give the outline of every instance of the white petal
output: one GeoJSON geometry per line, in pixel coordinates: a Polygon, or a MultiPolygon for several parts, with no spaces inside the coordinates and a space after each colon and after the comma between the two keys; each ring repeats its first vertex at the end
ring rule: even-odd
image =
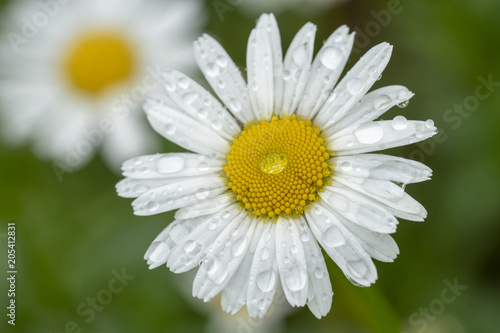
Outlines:
{"type": "Polygon", "coordinates": [[[337,86],[329,97],[324,105],[318,113],[315,119],[316,123],[324,129],[326,129],[335,123],[345,115],[361,98],[371,87],[385,68],[390,58],[392,50],[392,46],[387,43],[381,43],[368,51],[354,66],[345,76],[337,86]]]}
{"type": "Polygon", "coordinates": [[[389,212],[398,217],[404,218],[413,221],[423,221],[427,215],[425,208],[419,203],[405,192],[403,188],[387,180],[374,179],[370,178],[363,178],[347,176],[342,174],[337,174],[335,177],[335,181],[350,188],[359,193],[374,200],[374,204],[378,204],[389,212]]]}
{"type": "Polygon", "coordinates": [[[380,261],[387,262],[393,262],[399,253],[399,249],[395,241],[390,235],[374,232],[360,226],[344,218],[340,215],[337,215],[342,224],[348,228],[352,234],[356,236],[361,245],[370,256],[380,261]]]}
{"type": "Polygon", "coordinates": [[[255,120],[247,90],[247,85],[242,76],[241,73],[232,60],[220,44],[215,39],[205,34],[194,43],[195,58],[205,77],[219,97],[236,118],[245,123],[255,120]]]}
{"type": "Polygon", "coordinates": [[[375,120],[376,119],[394,106],[409,100],[409,99],[415,95],[404,86],[387,86],[373,91],[364,96],[355,106],[338,121],[331,126],[325,133],[332,134],[350,125],[363,123],[375,120]]]}
{"type": "Polygon", "coordinates": [[[142,194],[131,203],[134,209],[134,214],[139,216],[152,215],[192,205],[197,203],[217,196],[226,191],[225,180],[219,176],[207,176],[203,177],[192,177],[176,181],[150,190],[142,194]]]}
{"type": "Polygon", "coordinates": [[[334,168],[334,172],[356,177],[388,180],[405,184],[419,182],[427,180],[432,176],[432,170],[423,164],[412,160],[388,155],[378,154],[361,154],[352,156],[339,156],[332,158],[329,162],[334,168]]]}
{"type": "Polygon", "coordinates": [[[311,23],[306,23],[296,35],[288,49],[284,59],[282,78],[283,80],[283,100],[279,109],[277,110],[279,113],[284,112],[289,115],[295,111],[303,95],[309,76],[309,72],[313,55],[314,42],[316,26],[311,23]]]}
{"type": "Polygon", "coordinates": [[[275,251],[276,223],[265,223],[266,228],[259,240],[253,260],[250,272],[247,300],[247,309],[250,317],[255,318],[262,318],[265,314],[272,303],[273,298],[275,294],[279,277],[275,251]]]}
{"type": "MultiPolygon", "coordinates": [[[[193,283],[193,296],[203,299],[205,302],[210,300],[223,290],[240,265],[248,249],[252,239],[257,222],[249,217],[245,215],[241,223],[233,221],[227,225],[207,251],[207,255],[200,267],[193,283]]],[[[244,211],[243,214],[248,214],[244,211]]]]}
{"type": "Polygon", "coordinates": [[[334,182],[333,185],[325,186],[324,191],[319,193],[320,197],[324,203],[349,220],[372,231],[382,233],[395,233],[398,222],[397,219],[379,204],[374,203],[373,201],[350,189],[345,187],[338,183],[334,182]]]}
{"type": "Polygon", "coordinates": [[[165,89],[170,99],[178,105],[180,109],[196,120],[200,123],[211,129],[227,140],[232,141],[235,135],[240,133],[241,129],[233,117],[221,104],[215,97],[193,80],[182,73],[171,69],[162,72],[162,77],[165,82],[165,89]]]}
{"type": "Polygon", "coordinates": [[[352,125],[326,138],[330,143],[330,148],[336,152],[336,155],[349,155],[375,151],[411,144],[420,141],[424,140],[436,134],[437,130],[431,121],[404,121],[404,127],[400,127],[400,122],[398,117],[391,121],[378,121],[352,125]]]}
{"type": "Polygon", "coordinates": [[[222,170],[222,164],[225,162],[221,159],[217,159],[202,155],[190,153],[170,153],[166,154],[160,154],[141,156],[125,161],[122,166],[123,176],[135,179],[153,179],[158,178],[163,179],[167,178],[172,179],[176,179],[186,177],[197,177],[212,174],[219,174],[222,170]]]}
{"type": "Polygon", "coordinates": [[[300,236],[295,219],[290,219],[279,217],[276,223],[276,256],[282,285],[288,302],[293,306],[303,306],[307,303],[308,289],[307,264],[304,251],[303,246],[300,240],[300,236]]]}
{"type": "Polygon", "coordinates": [[[230,223],[234,223],[238,224],[244,217],[239,209],[239,205],[235,204],[224,210],[220,211],[216,214],[206,217],[202,217],[203,222],[191,231],[176,247],[172,249],[172,254],[167,262],[167,266],[172,272],[177,273],[185,272],[195,267],[207,256],[209,247],[212,246],[215,240],[230,223]]]}
{"type": "Polygon", "coordinates": [[[216,197],[200,202],[188,207],[183,207],[176,211],[175,216],[176,219],[186,219],[215,213],[224,209],[230,205],[236,202],[235,198],[230,194],[224,193],[216,197]]]}
{"type": "Polygon", "coordinates": [[[306,259],[307,261],[307,268],[309,279],[308,301],[307,305],[311,311],[318,319],[326,315],[331,310],[333,292],[327,268],[321,250],[316,241],[304,217],[300,216],[298,224],[300,235],[300,239],[303,245],[306,259]]]}
{"type": "Polygon", "coordinates": [[[260,221],[253,221],[256,225],[255,231],[251,242],[247,252],[237,271],[226,286],[222,292],[221,298],[221,302],[223,310],[234,315],[247,303],[247,293],[249,285],[250,274],[255,251],[258,243],[262,236],[264,230],[267,229],[267,224],[260,221]]]}
{"type": "Polygon", "coordinates": [[[199,219],[192,219],[188,220],[176,220],[170,223],[154,240],[146,252],[144,258],[147,262],[149,266],[149,269],[153,269],[166,263],[169,258],[173,248],[185,238],[200,221],[199,219]]]}
{"type": "Polygon", "coordinates": [[[256,27],[252,32],[249,38],[247,50],[247,60],[248,82],[249,94],[255,115],[257,119],[269,120],[275,110],[275,101],[277,98],[281,102],[282,83],[281,79],[282,63],[282,55],[280,37],[276,21],[272,14],[263,14],[259,19],[256,27]],[[279,93],[275,97],[275,92],[279,93]]]}
{"type": "Polygon", "coordinates": [[[337,82],[349,57],[353,45],[355,32],[348,34],[349,30],[347,26],[343,25],[336,30],[326,41],[316,56],[314,60],[311,68],[309,80],[298,108],[297,114],[305,118],[313,118],[323,105],[337,82]]]}
{"type": "Polygon", "coordinates": [[[151,125],[157,132],[168,140],[186,149],[202,154],[215,154],[223,157],[229,148],[228,142],[213,130],[201,124],[186,114],[170,101],[166,98],[148,98],[144,106],[147,117],[151,125]]]}
{"type": "Polygon", "coordinates": [[[354,235],[339,221],[336,215],[326,206],[318,205],[314,208],[306,211],[306,217],[313,233],[318,241],[327,253],[335,262],[351,282],[364,286],[369,286],[377,280],[377,271],[370,257],[356,239],[354,235]]]}

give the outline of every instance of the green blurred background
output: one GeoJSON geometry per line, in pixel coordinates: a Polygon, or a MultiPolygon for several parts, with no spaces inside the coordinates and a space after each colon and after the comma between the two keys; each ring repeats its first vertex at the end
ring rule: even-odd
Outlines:
{"type": "MultiPolygon", "coordinates": [[[[500,307],[500,86],[485,87],[482,79],[500,82],[500,2],[496,0],[408,0],[394,1],[353,0],[344,4],[315,14],[298,8],[277,13],[284,49],[288,46],[295,33],[307,20],[318,24],[316,51],[334,29],[344,23],[359,33],[349,67],[370,47],[386,40],[395,46],[392,59],[377,87],[394,84],[404,85],[417,94],[406,109],[391,109],[384,117],[389,119],[400,113],[411,119],[433,119],[441,133],[424,143],[391,150],[389,153],[422,161],[434,170],[433,181],[408,186],[407,191],[424,205],[430,213],[425,223],[401,222],[395,237],[402,252],[393,264],[376,262],[380,280],[371,288],[359,288],[350,284],[331,260],[327,261],[335,294],[332,311],[325,319],[318,320],[306,309],[294,309],[280,322],[283,332],[329,332],[366,333],[426,332],[431,333],[498,332],[500,307]],[[480,100],[474,96],[479,85],[482,93],[491,92],[487,98],[480,100]],[[384,16],[379,14],[390,9],[395,2],[399,12],[384,16]],[[456,283],[468,288],[454,291],[445,289],[456,283]],[[449,110],[463,105],[462,114],[449,110]]],[[[120,198],[115,194],[115,184],[121,177],[111,172],[98,157],[81,171],[63,175],[63,180],[59,182],[51,163],[37,160],[28,147],[12,150],[0,143],[0,309],[0,332],[7,332],[124,332],[204,332],[212,315],[230,321],[232,316],[220,314],[218,301],[207,304],[192,298],[181,285],[192,283],[186,275],[176,276],[163,267],[150,272],[142,256],[152,240],[173,218],[172,212],[149,217],[137,217],[132,214],[131,200],[120,198]],[[6,237],[8,221],[15,221],[17,230],[17,314],[15,327],[7,326],[6,237]],[[124,272],[131,278],[98,312],[81,314],[89,297],[103,296],[113,277],[124,272]]],[[[214,9],[216,1],[206,0],[206,7],[210,14],[204,30],[219,39],[239,66],[244,69],[247,38],[259,14],[246,14],[226,0],[231,9],[221,15],[214,9]]],[[[249,332],[256,324],[240,318],[234,332],[249,332]]],[[[181,150],[168,142],[164,142],[162,152],[181,150]]]]}

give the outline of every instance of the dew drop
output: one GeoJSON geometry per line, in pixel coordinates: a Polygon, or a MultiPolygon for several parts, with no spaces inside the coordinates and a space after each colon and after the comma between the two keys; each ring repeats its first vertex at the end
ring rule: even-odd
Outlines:
{"type": "Polygon", "coordinates": [[[348,92],[353,95],[359,94],[363,89],[365,87],[365,83],[362,80],[358,79],[352,79],[347,82],[346,87],[348,92]]]}
{"type": "Polygon", "coordinates": [[[218,56],[216,59],[216,61],[217,65],[218,65],[223,68],[225,68],[227,66],[228,62],[227,58],[224,56],[218,56]]]}
{"type": "Polygon", "coordinates": [[[387,95],[383,94],[375,98],[374,105],[375,109],[380,110],[381,110],[389,106],[392,101],[392,99],[387,95]]]}
{"type": "Polygon", "coordinates": [[[210,192],[210,191],[205,188],[201,188],[195,193],[195,197],[199,200],[203,200],[207,198],[210,192]]]}
{"type": "Polygon", "coordinates": [[[276,277],[275,273],[271,270],[267,270],[258,274],[256,278],[256,283],[259,289],[263,292],[268,292],[272,290],[275,285],[276,281],[276,277]]]}
{"type": "Polygon", "coordinates": [[[212,231],[216,229],[217,227],[217,223],[213,221],[212,221],[208,223],[207,228],[208,230],[212,231]]]}
{"type": "Polygon", "coordinates": [[[150,188],[147,185],[143,184],[138,184],[134,186],[133,191],[137,194],[143,193],[147,191],[150,188]]]}
{"type": "Polygon", "coordinates": [[[208,76],[211,77],[216,77],[218,74],[219,76],[219,67],[214,63],[208,63],[205,71],[208,76]]]}
{"type": "Polygon", "coordinates": [[[267,260],[270,256],[271,250],[270,252],[269,248],[266,247],[262,249],[260,253],[260,259],[263,261],[267,260]]]}
{"type": "Polygon", "coordinates": [[[240,101],[235,99],[231,99],[228,105],[228,107],[233,113],[237,113],[241,112],[242,109],[242,105],[240,101]]]}
{"type": "Polygon", "coordinates": [[[190,240],[185,243],[183,248],[186,253],[190,253],[194,251],[196,247],[196,242],[192,240],[190,240]]]}
{"type": "Polygon", "coordinates": [[[340,164],[340,169],[343,171],[347,172],[351,170],[352,169],[352,165],[349,161],[345,161],[340,164]]]}
{"type": "Polygon", "coordinates": [[[324,273],[322,269],[318,267],[316,268],[315,268],[314,272],[314,276],[319,279],[323,277],[324,273]]]}
{"type": "Polygon", "coordinates": [[[370,66],[368,69],[368,74],[372,76],[376,75],[378,70],[377,66],[370,66]]]}
{"type": "Polygon", "coordinates": [[[409,100],[405,100],[407,101],[404,101],[400,103],[399,103],[396,105],[400,108],[406,108],[408,106],[409,102],[409,100]]]}
{"type": "Polygon", "coordinates": [[[300,238],[302,242],[306,242],[309,241],[310,238],[308,233],[302,233],[300,237],[300,238]]]}
{"type": "Polygon", "coordinates": [[[297,291],[302,290],[305,286],[307,281],[307,277],[306,273],[302,267],[297,265],[293,266],[285,272],[285,283],[288,288],[292,291],[297,291]]]}
{"type": "Polygon", "coordinates": [[[181,171],[184,168],[185,164],[185,159],[179,156],[171,156],[167,155],[165,156],[160,157],[156,163],[156,168],[158,172],[163,173],[172,173],[181,171]]]}
{"type": "Polygon", "coordinates": [[[323,65],[329,69],[333,70],[334,69],[338,67],[342,61],[342,54],[341,50],[335,47],[328,47],[323,50],[323,51],[320,57],[320,60],[323,65]]]}
{"type": "Polygon", "coordinates": [[[398,115],[393,119],[391,123],[392,127],[396,130],[402,130],[406,129],[408,125],[408,121],[407,120],[404,116],[398,115]]]}
{"type": "Polygon", "coordinates": [[[425,121],[425,126],[430,129],[433,129],[434,127],[434,121],[431,119],[429,119],[425,121]]]}
{"type": "Polygon", "coordinates": [[[305,63],[307,56],[307,44],[304,43],[296,49],[293,53],[292,58],[295,63],[299,66],[301,66],[305,63]]]}
{"type": "Polygon", "coordinates": [[[148,201],[146,205],[148,210],[151,212],[156,211],[160,206],[160,204],[156,201],[148,201]]]}
{"type": "Polygon", "coordinates": [[[198,94],[194,93],[187,93],[182,96],[182,98],[183,102],[187,104],[191,104],[192,102],[198,98],[198,94]]]}
{"type": "Polygon", "coordinates": [[[332,226],[326,230],[323,235],[323,239],[326,245],[330,247],[336,247],[345,244],[345,239],[340,229],[334,226],[332,226]]]}
{"type": "Polygon", "coordinates": [[[291,78],[291,74],[290,71],[286,70],[283,70],[282,75],[283,80],[287,81],[291,78]]]}
{"type": "Polygon", "coordinates": [[[175,134],[175,133],[177,129],[175,125],[173,124],[167,124],[165,127],[165,131],[167,135],[171,135],[175,134]]]}
{"type": "Polygon", "coordinates": [[[238,257],[238,256],[242,255],[246,248],[247,241],[246,237],[242,237],[234,241],[234,242],[231,247],[231,252],[234,257],[238,257]]]}
{"type": "Polygon", "coordinates": [[[366,273],[368,270],[368,268],[366,264],[361,260],[357,260],[353,261],[349,261],[347,262],[349,271],[354,275],[358,277],[363,277],[366,273]]]}
{"type": "Polygon", "coordinates": [[[358,141],[363,144],[373,144],[380,141],[383,137],[384,133],[383,129],[381,125],[375,122],[368,122],[370,123],[365,123],[359,126],[354,132],[354,134],[358,141]]]}
{"type": "Polygon", "coordinates": [[[218,130],[220,130],[222,128],[222,124],[220,120],[214,120],[211,124],[213,129],[218,130]]]}
{"type": "Polygon", "coordinates": [[[209,170],[210,168],[209,164],[207,162],[203,162],[199,164],[198,169],[201,172],[205,172],[209,170]]]}
{"type": "Polygon", "coordinates": [[[177,83],[178,83],[178,86],[183,89],[187,89],[190,85],[189,80],[186,78],[180,78],[177,83]]]}

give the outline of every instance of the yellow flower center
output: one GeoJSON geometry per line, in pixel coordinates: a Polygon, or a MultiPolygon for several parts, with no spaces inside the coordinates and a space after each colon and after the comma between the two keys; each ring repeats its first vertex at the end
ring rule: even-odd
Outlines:
{"type": "Polygon", "coordinates": [[[90,94],[97,95],[113,85],[125,81],[129,79],[134,69],[135,62],[131,46],[122,36],[117,33],[98,31],[85,34],[76,39],[70,48],[65,60],[65,70],[68,77],[72,84],[81,91],[90,94]]]}
{"type": "Polygon", "coordinates": [[[280,215],[296,216],[303,213],[308,204],[317,199],[317,193],[323,185],[325,180],[331,173],[329,166],[326,162],[330,156],[327,150],[319,129],[309,120],[300,120],[293,114],[280,119],[275,116],[269,121],[261,121],[256,124],[246,125],[240,135],[233,141],[224,170],[225,175],[228,179],[228,187],[233,191],[237,198],[252,215],[274,217],[280,215]]]}

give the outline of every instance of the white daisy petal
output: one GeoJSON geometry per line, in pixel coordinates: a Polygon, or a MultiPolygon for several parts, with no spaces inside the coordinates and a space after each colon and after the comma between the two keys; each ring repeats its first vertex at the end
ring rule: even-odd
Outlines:
{"type": "Polygon", "coordinates": [[[437,130],[431,121],[407,121],[405,118],[402,124],[400,118],[396,117],[393,121],[378,121],[352,125],[326,138],[331,143],[330,148],[336,152],[336,155],[349,155],[375,151],[406,145],[424,140],[436,134],[437,130]]]}
{"type": "Polygon", "coordinates": [[[282,59],[281,46],[278,42],[280,41],[276,22],[273,15],[265,15],[260,16],[256,27],[252,32],[248,41],[247,54],[248,89],[255,116],[259,119],[269,120],[275,109],[275,100],[274,91],[282,90],[280,87],[274,87],[275,82],[279,84],[283,81],[280,80],[282,59]]]}
{"type": "Polygon", "coordinates": [[[335,178],[337,182],[350,188],[370,198],[374,199],[376,204],[381,204],[380,206],[390,211],[393,215],[413,221],[423,221],[427,214],[425,208],[419,203],[405,192],[404,189],[390,181],[377,179],[353,177],[338,174],[335,178]]]}
{"type": "Polygon", "coordinates": [[[134,214],[141,216],[156,214],[195,204],[201,201],[215,197],[226,191],[225,180],[218,176],[207,176],[205,177],[192,177],[176,181],[160,187],[155,188],[146,192],[133,201],[132,205],[134,209],[134,214]]]}
{"type": "Polygon", "coordinates": [[[313,118],[323,105],[337,82],[342,72],[350,54],[354,41],[354,32],[350,34],[348,27],[344,25],[340,27],[327,39],[314,59],[310,72],[310,77],[297,111],[297,115],[307,118],[313,118]]]}
{"type": "Polygon", "coordinates": [[[212,174],[219,174],[222,170],[223,160],[208,157],[208,156],[190,153],[170,153],[164,154],[147,155],[134,158],[124,162],[122,166],[123,175],[134,179],[173,178],[194,177],[212,174]]]}
{"type": "Polygon", "coordinates": [[[224,193],[214,198],[205,200],[201,202],[188,207],[183,207],[176,211],[175,216],[176,219],[186,219],[215,213],[224,209],[237,201],[229,193],[224,193]]]}
{"type": "Polygon", "coordinates": [[[253,221],[256,225],[254,234],[247,252],[238,269],[222,292],[221,297],[221,302],[223,310],[234,315],[247,303],[247,294],[250,278],[251,266],[254,259],[254,254],[258,243],[261,238],[264,231],[268,229],[266,224],[253,221]]]}
{"type": "Polygon", "coordinates": [[[308,284],[307,265],[303,245],[300,240],[300,235],[294,219],[279,217],[276,223],[276,256],[282,285],[288,302],[293,306],[303,306],[307,303],[308,289],[308,284]]]}
{"type": "Polygon", "coordinates": [[[362,154],[351,156],[336,156],[329,162],[333,165],[335,173],[340,173],[349,176],[364,178],[373,178],[377,179],[388,180],[405,184],[425,181],[430,179],[432,172],[430,168],[419,162],[403,158],[388,155],[378,154],[362,154]]]}
{"type": "Polygon", "coordinates": [[[247,307],[250,317],[255,318],[262,318],[267,311],[272,302],[276,289],[279,278],[278,269],[275,252],[276,223],[265,223],[266,228],[259,240],[251,266],[249,277],[249,282],[247,298],[247,307]]]}
{"type": "Polygon", "coordinates": [[[331,211],[329,207],[318,204],[315,209],[307,210],[305,214],[314,235],[323,248],[341,269],[349,280],[361,286],[369,286],[375,282],[377,278],[377,271],[370,257],[359,243],[354,236],[339,220],[336,214],[331,211]]]}
{"type": "Polygon", "coordinates": [[[324,191],[319,193],[320,197],[324,203],[349,220],[372,231],[382,233],[395,233],[398,222],[396,218],[380,205],[375,204],[372,200],[364,197],[341,185],[335,183],[332,185],[324,187],[324,191]]]}
{"type": "Polygon", "coordinates": [[[308,225],[304,217],[302,215],[298,221],[298,225],[300,232],[300,239],[304,248],[305,256],[308,260],[307,264],[309,287],[308,303],[307,304],[312,313],[319,319],[327,314],[331,310],[333,292],[327,268],[321,250],[312,234],[308,225]]]}
{"type": "Polygon", "coordinates": [[[392,51],[392,46],[387,43],[381,43],[368,51],[354,66],[338,84],[321,109],[315,118],[316,123],[321,126],[324,130],[331,126],[344,116],[362,97],[371,87],[385,68],[390,58],[392,51]]]}
{"type": "Polygon", "coordinates": [[[301,99],[306,86],[307,81],[309,77],[309,72],[313,55],[314,42],[316,26],[311,23],[306,23],[296,35],[288,49],[284,59],[282,76],[283,84],[283,100],[280,107],[276,112],[285,112],[287,115],[293,113],[297,107],[301,99]]]}
{"type": "Polygon", "coordinates": [[[239,210],[239,205],[231,205],[231,206],[212,215],[204,217],[199,217],[204,221],[198,225],[172,249],[172,254],[167,262],[167,266],[173,273],[180,273],[188,271],[197,266],[207,255],[207,250],[214,242],[219,235],[230,223],[234,223],[238,224],[244,217],[239,210]]]}
{"type": "Polygon", "coordinates": [[[183,111],[202,124],[218,133],[219,135],[227,140],[232,141],[235,135],[239,133],[241,129],[233,117],[220,103],[213,95],[208,92],[201,86],[193,80],[184,74],[172,69],[162,72],[162,77],[165,82],[165,87],[167,94],[178,106],[183,111]]]}
{"type": "Polygon", "coordinates": [[[183,240],[200,222],[200,219],[191,219],[187,220],[176,220],[170,223],[154,240],[146,252],[144,258],[147,262],[149,266],[149,269],[153,269],[162,265],[168,261],[173,248],[183,240]]]}
{"type": "Polygon", "coordinates": [[[394,106],[407,101],[415,95],[403,86],[387,86],[373,91],[367,94],[347,113],[339,120],[326,130],[326,133],[332,134],[350,125],[355,124],[365,123],[376,119],[394,106]]]}
{"type": "Polygon", "coordinates": [[[210,248],[207,249],[207,255],[200,267],[193,283],[193,295],[205,301],[205,302],[210,300],[223,290],[234,274],[240,265],[248,249],[252,239],[256,225],[255,221],[246,216],[240,222],[231,221],[220,234],[210,248]]]}
{"type": "Polygon", "coordinates": [[[155,99],[149,98],[144,106],[144,110],[151,125],[160,135],[186,149],[202,154],[215,154],[219,156],[224,156],[228,146],[228,142],[213,130],[201,124],[181,111],[171,102],[166,99],[155,99]]]}
{"type": "Polygon", "coordinates": [[[352,222],[344,218],[339,213],[337,216],[342,223],[351,233],[357,237],[358,241],[368,254],[372,257],[380,261],[387,262],[393,262],[399,253],[399,249],[395,241],[390,235],[371,231],[352,222]]]}
{"type": "Polygon", "coordinates": [[[236,118],[245,123],[256,120],[253,114],[246,84],[239,70],[221,45],[215,39],[205,34],[194,43],[194,47],[196,60],[205,77],[219,97],[236,118]]]}

